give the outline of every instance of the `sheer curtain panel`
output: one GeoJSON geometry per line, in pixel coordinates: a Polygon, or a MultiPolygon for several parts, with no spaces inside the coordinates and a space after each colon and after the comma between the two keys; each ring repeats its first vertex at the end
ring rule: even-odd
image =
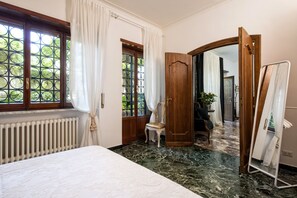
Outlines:
{"type": "Polygon", "coordinates": [[[215,98],[215,102],[211,105],[213,110],[215,110],[214,112],[210,114],[211,117],[214,124],[218,125],[222,125],[222,115],[221,111],[220,94],[220,63],[219,56],[209,51],[208,51],[204,53],[203,62],[203,66],[204,88],[204,92],[210,93],[208,92],[210,92],[214,93],[217,97],[215,98]]]}
{"type": "Polygon", "coordinates": [[[150,122],[155,122],[155,114],[157,110],[157,106],[160,101],[161,95],[161,70],[163,62],[162,45],[162,33],[158,29],[151,27],[145,27],[143,32],[144,54],[144,62],[145,76],[144,80],[145,90],[145,98],[148,109],[153,112],[151,117],[150,122]]]}
{"type": "Polygon", "coordinates": [[[107,32],[109,21],[109,12],[99,1],[93,0],[74,0],[68,1],[70,7],[68,15],[71,26],[71,57],[70,80],[70,93],[73,106],[78,110],[88,114],[82,139],[81,146],[95,145],[99,145],[101,132],[100,131],[99,110],[100,98],[103,87],[104,65],[107,32]]]}

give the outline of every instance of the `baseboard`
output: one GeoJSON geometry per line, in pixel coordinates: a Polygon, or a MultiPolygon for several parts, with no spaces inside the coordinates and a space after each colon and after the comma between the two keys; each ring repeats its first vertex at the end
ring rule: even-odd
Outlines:
{"type": "Polygon", "coordinates": [[[278,167],[282,168],[296,172],[297,172],[297,167],[295,166],[290,165],[286,164],[282,164],[284,163],[278,165],[280,166],[278,167]]]}
{"type": "Polygon", "coordinates": [[[124,145],[120,145],[116,146],[108,148],[108,149],[113,151],[114,150],[122,148],[124,145]]]}

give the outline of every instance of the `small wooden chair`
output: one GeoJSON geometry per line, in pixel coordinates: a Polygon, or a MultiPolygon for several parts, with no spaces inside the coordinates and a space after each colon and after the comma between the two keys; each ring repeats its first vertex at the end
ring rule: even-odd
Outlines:
{"type": "Polygon", "coordinates": [[[158,147],[160,147],[160,136],[163,131],[165,134],[165,102],[160,102],[158,105],[157,110],[158,111],[154,112],[155,118],[155,122],[151,122],[146,124],[144,132],[146,137],[145,143],[147,143],[149,139],[148,131],[150,130],[152,131],[156,131],[157,135],[158,143],[158,147]],[[161,117],[159,121],[159,118],[159,112],[161,112],[161,117]]]}

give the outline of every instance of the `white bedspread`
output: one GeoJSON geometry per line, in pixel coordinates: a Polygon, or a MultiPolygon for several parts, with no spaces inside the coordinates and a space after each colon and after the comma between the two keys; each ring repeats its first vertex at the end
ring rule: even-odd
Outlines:
{"type": "Polygon", "coordinates": [[[40,198],[51,197],[71,198],[80,197],[92,198],[93,197],[131,197],[135,198],[154,197],[162,197],[166,198],[181,197],[187,198],[196,197],[200,197],[178,184],[139,165],[109,150],[99,146],[91,146],[35,158],[4,165],[0,165],[0,197],[7,198],[31,198],[36,197],[40,198]]]}

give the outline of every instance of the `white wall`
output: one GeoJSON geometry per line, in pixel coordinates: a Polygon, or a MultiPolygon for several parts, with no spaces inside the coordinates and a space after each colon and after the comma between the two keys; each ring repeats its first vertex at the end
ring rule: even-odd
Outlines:
{"type": "MultiPolygon", "coordinates": [[[[166,51],[182,52],[186,53],[202,45],[225,38],[237,36],[238,32],[238,27],[242,26],[251,34],[262,34],[262,64],[286,59],[291,61],[292,65],[290,79],[287,106],[297,106],[297,97],[296,93],[297,85],[297,26],[295,25],[297,20],[297,1],[289,0],[234,0],[228,0],[202,12],[185,19],[165,28],[164,30],[166,47],[166,51]]],[[[285,131],[282,149],[293,151],[293,158],[290,159],[282,157],[282,162],[297,166],[297,109],[293,110],[288,110],[285,117],[296,125],[292,128],[285,131]]]]}
{"type": "Polygon", "coordinates": [[[229,72],[225,74],[224,77],[234,76],[234,81],[235,85],[238,85],[239,84],[238,67],[238,62],[233,62],[222,56],[219,56],[223,58],[224,64],[224,70],[228,71],[229,72]]]}
{"type": "MultiPolygon", "coordinates": [[[[117,146],[122,144],[122,114],[121,99],[122,87],[121,83],[122,73],[121,69],[122,51],[122,44],[119,39],[121,38],[142,44],[142,32],[140,28],[118,19],[111,18],[110,23],[107,43],[108,47],[107,48],[106,73],[104,82],[105,96],[105,108],[101,109],[100,116],[102,136],[101,137],[102,141],[101,142],[102,146],[109,147],[117,146]]],[[[27,9],[50,16],[58,18],[66,21],[66,0],[42,0],[44,1],[36,0],[5,0],[3,1],[27,9]]],[[[73,110],[69,112],[61,112],[49,113],[35,115],[33,114],[25,114],[28,120],[34,120],[49,116],[54,117],[68,116],[74,114],[73,110]]],[[[150,25],[145,22],[134,17],[110,6],[107,6],[121,16],[141,25],[150,25]]],[[[14,115],[6,116],[0,115],[1,121],[14,121],[23,115],[14,115]]],[[[83,123],[81,123],[80,138],[83,128],[83,123]]],[[[78,114],[82,119],[82,114],[77,113],[78,114]]]]}
{"type": "Polygon", "coordinates": [[[49,16],[62,20],[66,21],[66,11],[65,13],[66,5],[66,1],[68,0],[1,0],[4,2],[33,11],[49,16]]]}

